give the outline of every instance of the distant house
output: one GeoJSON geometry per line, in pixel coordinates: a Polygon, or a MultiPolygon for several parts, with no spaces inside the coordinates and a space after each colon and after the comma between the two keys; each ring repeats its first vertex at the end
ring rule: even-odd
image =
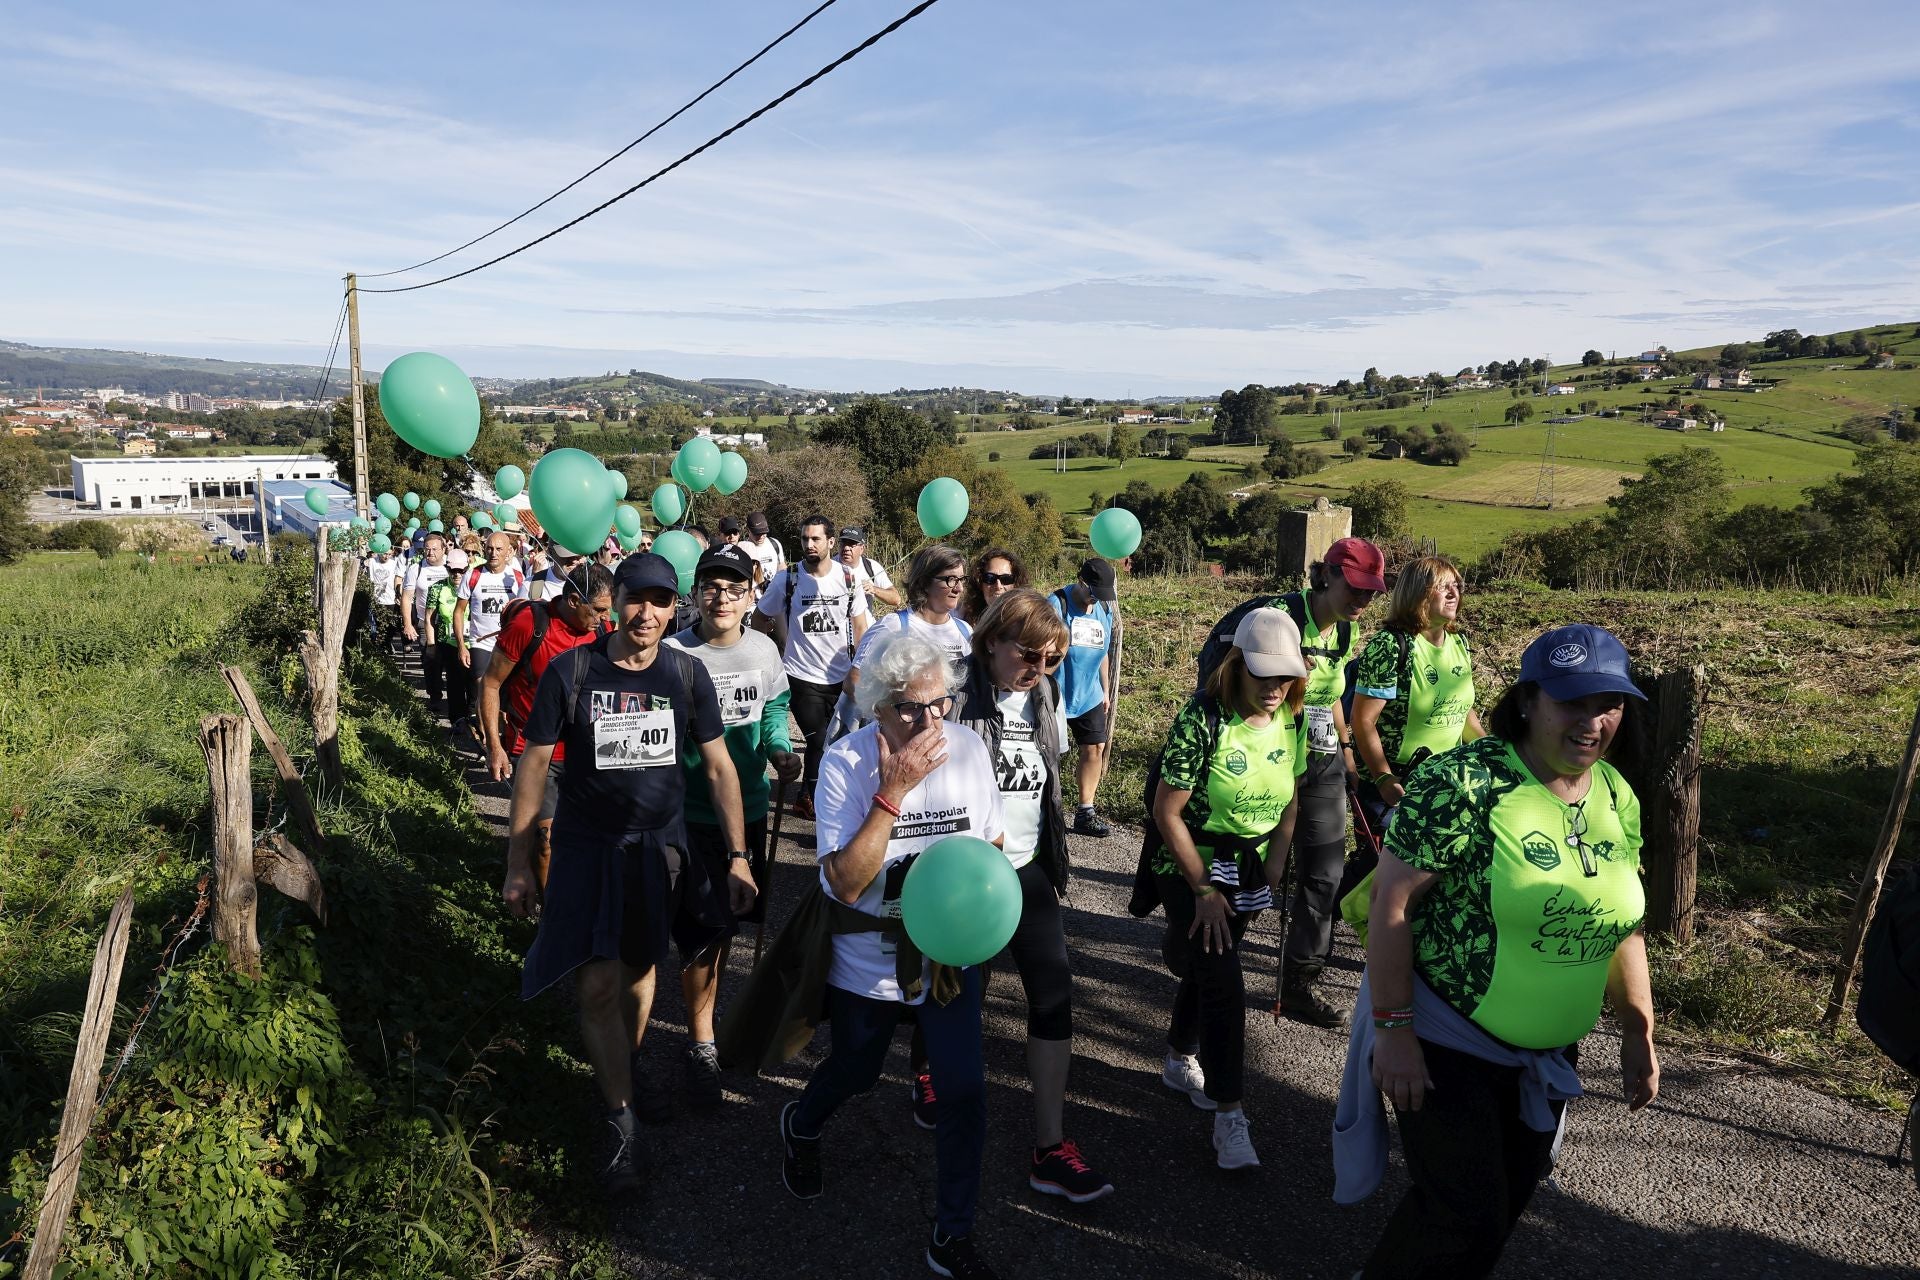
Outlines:
{"type": "Polygon", "coordinates": [[[1154,420],[1154,415],[1147,411],[1122,411],[1119,416],[1119,421],[1124,424],[1148,423],[1154,420]]]}
{"type": "Polygon", "coordinates": [[[1872,367],[1876,369],[1892,369],[1895,365],[1895,354],[1890,351],[1880,353],[1874,360],[1872,367]]]}
{"type": "Polygon", "coordinates": [[[1577,393],[1577,387],[1570,383],[1561,383],[1548,386],[1546,394],[1550,396],[1563,395],[1570,396],[1577,393]]]}
{"type": "Polygon", "coordinates": [[[17,424],[10,427],[11,435],[17,437],[37,437],[40,433],[39,428],[29,425],[17,424]]]}
{"type": "Polygon", "coordinates": [[[1405,446],[1398,440],[1389,440],[1380,444],[1375,452],[1375,457],[1387,459],[1397,459],[1404,458],[1406,454],[1405,446]]]}
{"type": "Polygon", "coordinates": [[[1719,433],[1724,432],[1726,428],[1726,424],[1724,420],[1715,419],[1709,422],[1707,429],[1713,433],[1719,433]]]}
{"type": "Polygon", "coordinates": [[[146,435],[129,435],[123,442],[122,448],[124,456],[150,456],[156,454],[156,443],[146,435]]]}
{"type": "Polygon", "coordinates": [[[1733,370],[1720,370],[1715,372],[1696,374],[1692,381],[1692,387],[1696,389],[1732,389],[1738,387],[1748,387],[1752,385],[1752,380],[1749,370],[1741,368],[1733,370]]]}
{"type": "Polygon", "coordinates": [[[1488,389],[1493,385],[1490,380],[1483,376],[1476,375],[1458,377],[1452,385],[1457,389],[1488,389]]]}
{"type": "Polygon", "coordinates": [[[1716,372],[1710,373],[1703,372],[1694,376],[1690,385],[1695,389],[1720,389],[1722,385],[1722,375],[1716,372]]]}
{"type": "Polygon", "coordinates": [[[1693,430],[1697,425],[1694,419],[1676,416],[1661,419],[1658,424],[1661,429],[1684,432],[1693,430]]]}
{"type": "Polygon", "coordinates": [[[1661,346],[1638,354],[1636,359],[1643,363],[1658,364],[1664,362],[1671,353],[1667,348],[1661,346]]]}
{"type": "Polygon", "coordinates": [[[1661,376],[1661,370],[1657,364],[1642,364],[1637,367],[1635,371],[1638,380],[1643,381],[1653,380],[1661,376]]]}

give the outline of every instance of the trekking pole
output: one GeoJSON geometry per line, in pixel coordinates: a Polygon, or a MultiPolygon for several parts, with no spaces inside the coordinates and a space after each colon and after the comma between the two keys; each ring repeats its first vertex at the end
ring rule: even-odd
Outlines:
{"type": "Polygon", "coordinates": [[[1288,890],[1288,881],[1295,873],[1291,844],[1282,853],[1283,865],[1278,887],[1281,918],[1277,953],[1275,998],[1271,1013],[1277,1026],[1282,1016],[1282,995],[1284,988],[1285,951],[1289,928],[1292,900],[1288,890]]]}
{"type": "Polygon", "coordinates": [[[759,903],[760,917],[756,929],[753,963],[756,967],[761,957],[767,918],[770,913],[769,898],[775,871],[784,805],[779,801],[786,784],[775,776],[779,788],[773,808],[765,870],[765,882],[761,887],[759,903]]]}

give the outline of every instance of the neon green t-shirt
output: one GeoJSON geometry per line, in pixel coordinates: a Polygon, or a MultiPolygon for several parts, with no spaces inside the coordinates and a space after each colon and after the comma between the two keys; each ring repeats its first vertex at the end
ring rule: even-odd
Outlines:
{"type": "Polygon", "coordinates": [[[1437,648],[1420,635],[1411,637],[1406,689],[1399,686],[1399,634],[1383,630],[1372,636],[1363,650],[1355,672],[1355,692],[1385,701],[1376,725],[1388,762],[1403,765],[1423,746],[1434,756],[1460,745],[1468,715],[1474,708],[1475,693],[1470,652],[1463,636],[1449,632],[1437,648]]]}
{"type": "Polygon", "coordinates": [[[1539,784],[1507,741],[1490,735],[1420,765],[1407,781],[1407,794],[1388,829],[1385,848],[1408,865],[1439,876],[1410,916],[1416,969],[1433,990],[1494,1037],[1520,1048],[1549,1049],[1575,1043],[1592,1029],[1600,1013],[1610,961],[1620,941],[1641,928],[1646,898],[1638,874],[1642,841],[1638,800],[1619,772],[1603,762],[1595,766],[1587,796],[1571,806],[1539,784]]]}
{"type": "MultiPolygon", "coordinates": [[[[1195,835],[1203,861],[1211,867],[1211,851],[1203,837],[1205,832],[1243,838],[1263,838],[1276,827],[1295,794],[1297,778],[1308,764],[1303,722],[1296,722],[1284,704],[1263,727],[1252,726],[1236,714],[1223,711],[1210,765],[1206,760],[1207,715],[1197,696],[1183,707],[1170,730],[1162,758],[1162,779],[1170,789],[1192,791],[1182,816],[1195,835]]],[[[1171,855],[1162,849],[1155,870],[1172,872],[1171,855]]]]}

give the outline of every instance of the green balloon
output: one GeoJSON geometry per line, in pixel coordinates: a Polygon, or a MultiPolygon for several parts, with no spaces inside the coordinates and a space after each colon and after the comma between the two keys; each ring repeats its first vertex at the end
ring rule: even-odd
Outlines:
{"type": "Polygon", "coordinates": [[[305,504],[312,513],[319,516],[327,515],[330,503],[330,497],[328,489],[317,486],[307,488],[304,497],[305,504]]]}
{"type": "Polygon", "coordinates": [[[637,532],[631,535],[616,532],[616,537],[619,545],[623,551],[630,553],[638,548],[641,536],[637,532]]]}
{"type": "Polygon", "coordinates": [[[409,491],[402,496],[403,505],[407,511],[417,511],[421,505],[421,500],[415,492],[409,491]]]}
{"type": "Polygon", "coordinates": [[[563,448],[548,451],[536,465],[529,480],[528,493],[535,517],[553,539],[567,547],[587,553],[597,549],[607,535],[613,519],[615,500],[605,479],[606,470],[597,458],[579,449],[563,448]]]}
{"type": "Polygon", "coordinates": [[[1141,526],[1137,517],[1128,510],[1115,507],[1101,511],[1092,522],[1090,530],[1090,542],[1095,553],[1110,560],[1122,559],[1132,554],[1138,547],[1142,538],[1141,526]]]}
{"type": "Polygon", "coordinates": [[[518,525],[517,510],[507,502],[500,502],[493,510],[493,517],[495,522],[500,528],[510,530],[518,525]]]}
{"type": "Polygon", "coordinates": [[[922,489],[917,502],[917,517],[924,534],[930,538],[941,538],[953,532],[965,521],[970,505],[969,495],[963,485],[949,477],[939,477],[929,482],[922,489]]]}
{"type": "Polygon", "coordinates": [[[695,437],[683,445],[676,456],[677,476],[691,491],[698,493],[712,487],[719,478],[722,454],[718,447],[707,437],[695,437]]]}
{"type": "Polygon", "coordinates": [[[399,518],[401,507],[400,500],[390,493],[382,493],[375,499],[375,505],[380,514],[390,520],[399,518]]]}
{"type": "Polygon", "coordinates": [[[661,483],[651,496],[650,505],[657,521],[664,527],[676,524],[686,512],[686,501],[679,487],[672,483],[661,483]]]}
{"type": "Polygon", "coordinates": [[[376,517],[373,523],[374,531],[379,534],[386,534],[390,532],[393,521],[383,514],[376,517]]]}
{"type": "Polygon", "coordinates": [[[365,517],[355,516],[349,521],[349,526],[354,532],[365,533],[371,532],[373,526],[365,517]]]}
{"type": "Polygon", "coordinates": [[[614,527],[617,533],[623,536],[637,538],[642,525],[642,520],[637,508],[623,503],[616,507],[614,515],[614,527]]]}
{"type": "Polygon", "coordinates": [[[500,468],[496,473],[494,480],[495,489],[502,500],[509,500],[519,495],[525,489],[526,477],[522,469],[516,465],[508,464],[500,468]]]}
{"type": "Polygon", "coordinates": [[[442,521],[436,518],[429,520],[426,527],[429,532],[434,533],[444,533],[444,526],[442,521]]]}
{"type": "Polygon", "coordinates": [[[422,509],[424,515],[429,519],[439,517],[442,513],[441,503],[436,499],[427,499],[424,503],[422,509]]]}
{"type": "Polygon", "coordinates": [[[927,957],[939,963],[960,967],[985,963],[1007,945],[1020,919],[1022,894],[1018,876],[1003,852],[984,840],[968,836],[948,836],[916,856],[902,886],[900,900],[903,923],[912,941],[927,957]]]}
{"type": "Polygon", "coordinates": [[[623,501],[627,497],[629,484],[627,477],[622,471],[609,467],[607,471],[608,482],[616,501],[623,501]]]}
{"type": "Polygon", "coordinates": [[[369,541],[369,550],[376,554],[390,552],[392,548],[391,539],[384,533],[375,533],[369,541]]]}
{"type": "Polygon", "coordinates": [[[674,567],[678,575],[681,595],[689,594],[692,590],[694,568],[701,554],[700,544],[693,535],[682,530],[671,530],[657,537],[653,546],[653,552],[666,558],[674,567]]]}
{"type": "Polygon", "coordinates": [[[744,456],[735,452],[722,453],[719,475],[714,487],[723,495],[730,495],[738,491],[746,482],[748,475],[748,465],[744,456]]]}
{"type": "Polygon", "coordinates": [[[491,530],[493,526],[492,518],[484,511],[475,511],[470,518],[470,525],[477,530],[491,530]]]}
{"type": "Polygon", "coordinates": [[[410,519],[406,527],[406,531],[410,534],[421,528],[421,521],[416,517],[410,519]]]}
{"type": "Polygon", "coordinates": [[[481,417],[479,399],[471,381],[453,362],[428,352],[413,352],[392,361],[383,372],[379,384],[379,402],[385,418],[398,436],[419,451],[440,458],[457,458],[469,451],[477,438],[481,417]]]}

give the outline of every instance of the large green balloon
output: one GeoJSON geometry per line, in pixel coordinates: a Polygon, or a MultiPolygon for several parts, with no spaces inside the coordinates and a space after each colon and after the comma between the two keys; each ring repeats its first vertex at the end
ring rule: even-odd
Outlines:
{"type": "Polygon", "coordinates": [[[491,530],[493,526],[493,521],[486,511],[480,510],[472,513],[470,517],[470,525],[477,530],[491,530]]]}
{"type": "Polygon", "coordinates": [[[697,539],[691,534],[681,530],[671,530],[657,537],[653,546],[654,553],[662,555],[673,565],[678,575],[680,592],[684,596],[692,591],[694,568],[701,554],[701,548],[697,539]]]}
{"type": "Polygon", "coordinates": [[[914,860],[900,891],[902,921],[913,943],[931,960],[958,967],[980,964],[994,957],[1009,942],[1020,919],[1022,894],[1019,878],[1004,853],[983,839],[967,836],[947,836],[920,853],[914,860]]]}
{"type": "Polygon", "coordinates": [[[607,468],[608,482],[616,501],[623,501],[627,497],[629,482],[624,472],[614,468],[607,468]]]}
{"type": "Polygon", "coordinates": [[[418,530],[421,526],[421,522],[417,516],[409,519],[406,529],[409,533],[418,530]]]}
{"type": "Polygon", "coordinates": [[[509,500],[519,495],[525,489],[526,475],[517,465],[509,464],[501,467],[496,473],[494,483],[496,491],[502,500],[509,500]]]}
{"type": "Polygon", "coordinates": [[[1128,510],[1116,507],[1103,510],[1092,521],[1090,532],[1091,545],[1096,554],[1111,560],[1122,559],[1132,554],[1138,547],[1142,538],[1141,525],[1136,516],[1128,510]]]}
{"type": "Polygon", "coordinates": [[[436,518],[428,520],[427,530],[432,533],[444,533],[444,526],[442,521],[436,518]]]}
{"type": "Polygon", "coordinates": [[[443,513],[440,502],[436,499],[427,499],[422,506],[423,513],[429,520],[438,517],[443,513]]]}
{"type": "Polygon", "coordinates": [[[631,535],[616,532],[616,538],[621,549],[626,552],[631,553],[638,548],[640,541],[640,536],[637,532],[631,535]]]}
{"type": "Polygon", "coordinates": [[[693,492],[702,492],[713,486],[720,476],[722,454],[717,446],[707,437],[695,437],[683,445],[676,456],[677,478],[693,492]]]}
{"type": "Polygon", "coordinates": [[[676,524],[686,512],[686,502],[679,487],[671,482],[659,485],[651,496],[650,505],[657,521],[664,527],[676,524]]]}
{"type": "Polygon", "coordinates": [[[493,510],[493,517],[496,524],[504,530],[511,530],[518,526],[517,509],[507,502],[500,502],[493,510]]]}
{"type": "Polygon", "coordinates": [[[399,519],[401,508],[400,500],[391,493],[382,493],[375,499],[375,505],[380,514],[390,520],[399,519]]]}
{"type": "Polygon", "coordinates": [[[352,530],[358,533],[371,533],[372,525],[365,517],[355,516],[350,520],[349,525],[352,530]]]}
{"type": "Polygon", "coordinates": [[[392,548],[391,539],[384,533],[375,533],[369,541],[369,550],[376,554],[390,552],[392,548]]]}
{"type": "Polygon", "coordinates": [[[748,475],[748,465],[744,456],[735,452],[727,452],[722,454],[719,476],[714,486],[722,495],[730,495],[738,491],[746,482],[748,475]]]}
{"type": "Polygon", "coordinates": [[[327,515],[330,503],[329,490],[318,486],[309,487],[305,492],[304,499],[305,504],[312,513],[319,516],[327,515]]]}
{"type": "Polygon", "coordinates": [[[953,532],[964,522],[969,511],[970,501],[967,491],[958,481],[949,477],[939,477],[923,487],[917,502],[917,517],[924,534],[930,538],[941,538],[953,532]]]}
{"type": "Polygon", "coordinates": [[[624,503],[616,507],[614,515],[614,528],[618,534],[636,538],[642,526],[642,519],[637,509],[624,503]]]}
{"type": "Polygon", "coordinates": [[[580,449],[564,448],[548,451],[535,466],[527,488],[535,517],[553,539],[566,547],[589,553],[600,546],[611,526],[615,502],[600,461],[580,449]]]}
{"type": "Polygon", "coordinates": [[[373,526],[377,534],[388,534],[391,530],[393,521],[382,513],[374,519],[373,526]]]}
{"type": "Polygon", "coordinates": [[[481,419],[479,399],[472,383],[460,369],[446,358],[423,351],[402,356],[386,367],[379,383],[379,402],[384,415],[396,434],[419,451],[440,458],[458,458],[472,448],[476,439],[481,419]]]}
{"type": "Polygon", "coordinates": [[[408,491],[402,496],[402,502],[405,509],[409,511],[417,511],[421,505],[421,500],[416,492],[408,491]]]}

